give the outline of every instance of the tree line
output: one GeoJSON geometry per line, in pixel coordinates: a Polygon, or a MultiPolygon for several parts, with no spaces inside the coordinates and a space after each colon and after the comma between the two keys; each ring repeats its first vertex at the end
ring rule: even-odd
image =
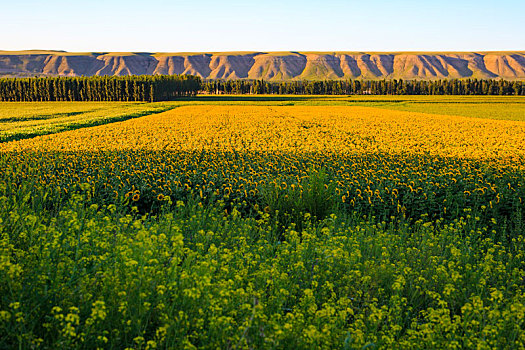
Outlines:
{"type": "Polygon", "coordinates": [[[200,77],[189,75],[143,75],[139,76],[50,77],[20,78],[0,78],[0,101],[113,101],[165,101],[181,97],[194,96],[199,92],[210,94],[281,94],[304,95],[341,95],[360,94],[383,95],[525,95],[525,82],[489,79],[414,80],[337,80],[272,82],[261,80],[207,80],[202,82],[200,77]]]}
{"type": "Polygon", "coordinates": [[[33,101],[149,101],[149,102],[170,100],[180,97],[196,95],[201,88],[201,81],[200,77],[189,75],[162,75],[144,76],[104,76],[82,77],[46,77],[24,78],[0,78],[0,101],[6,101],[15,102],[24,101],[28,102],[33,101]]]}
{"type": "Polygon", "coordinates": [[[208,80],[203,82],[202,91],[209,94],[264,94],[333,95],[366,94],[377,95],[525,95],[525,83],[521,81],[513,81],[489,79],[461,79],[439,80],[393,80],[335,80],[313,81],[270,82],[262,80],[208,80]]]}

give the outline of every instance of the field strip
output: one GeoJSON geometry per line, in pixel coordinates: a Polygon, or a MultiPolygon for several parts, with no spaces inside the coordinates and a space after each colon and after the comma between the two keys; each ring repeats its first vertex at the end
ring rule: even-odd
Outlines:
{"type": "Polygon", "coordinates": [[[58,111],[54,113],[45,112],[41,114],[24,115],[11,117],[5,117],[0,110],[0,143],[32,138],[38,136],[53,134],[89,127],[97,126],[141,117],[164,112],[178,107],[180,105],[168,104],[124,104],[121,106],[113,104],[111,107],[107,108],[90,109],[81,111],[67,111],[69,112],[58,111]]]}
{"type": "Polygon", "coordinates": [[[477,118],[478,119],[486,119],[501,120],[518,121],[522,122],[525,121],[525,103],[508,103],[504,104],[504,108],[500,105],[492,103],[483,103],[479,102],[469,103],[453,103],[407,101],[402,103],[389,104],[379,103],[370,105],[370,106],[387,110],[393,110],[411,112],[416,112],[430,114],[477,118]]]}

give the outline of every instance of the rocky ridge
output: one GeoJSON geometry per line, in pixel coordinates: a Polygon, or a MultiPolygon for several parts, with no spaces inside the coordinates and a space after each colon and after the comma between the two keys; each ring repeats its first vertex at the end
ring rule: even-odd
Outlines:
{"type": "Polygon", "coordinates": [[[503,52],[397,52],[390,53],[342,52],[231,52],[205,53],[72,53],[60,51],[0,51],[0,76],[78,76],[166,74],[194,74],[206,79],[261,79],[273,81],[303,80],[346,79],[439,79],[468,78],[525,80],[525,51],[503,52]]]}

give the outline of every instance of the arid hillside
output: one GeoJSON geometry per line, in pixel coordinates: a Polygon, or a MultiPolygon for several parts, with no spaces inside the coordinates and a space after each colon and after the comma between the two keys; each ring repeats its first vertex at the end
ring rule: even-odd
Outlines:
{"type": "Polygon", "coordinates": [[[206,53],[74,53],[59,51],[0,51],[0,76],[13,76],[17,77],[38,76],[140,75],[147,74],[195,74],[207,79],[261,79],[277,81],[286,80],[358,79],[432,79],[477,78],[525,79],[525,51],[493,52],[369,52],[228,52],[206,53]]]}

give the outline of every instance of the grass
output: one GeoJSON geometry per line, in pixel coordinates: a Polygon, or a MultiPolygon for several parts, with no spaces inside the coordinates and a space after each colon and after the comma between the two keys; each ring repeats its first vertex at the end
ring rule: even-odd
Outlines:
{"type": "Polygon", "coordinates": [[[298,231],[302,231],[305,225],[311,222],[311,220],[323,220],[338,209],[338,200],[335,196],[335,184],[330,182],[328,174],[322,169],[309,169],[306,176],[300,181],[289,184],[285,182],[280,184],[273,183],[261,189],[261,202],[272,215],[273,223],[278,230],[277,235],[282,238],[282,231],[291,225],[294,225],[298,231]],[[307,212],[307,218],[304,217],[307,212]]]}

